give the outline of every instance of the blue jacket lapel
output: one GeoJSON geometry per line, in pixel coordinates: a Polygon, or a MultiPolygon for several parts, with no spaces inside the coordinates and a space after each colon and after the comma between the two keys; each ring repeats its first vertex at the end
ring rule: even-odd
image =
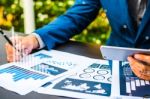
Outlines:
{"type": "MultiPolygon", "coordinates": [[[[124,4],[123,2],[122,5],[124,9],[122,15],[124,15],[126,23],[128,26],[128,28],[132,35],[135,31],[132,23],[132,19],[130,15],[129,16],[128,4],[127,0],[123,0],[124,4]]],[[[122,0],[120,0],[120,1],[121,1],[122,0]]]]}
{"type": "Polygon", "coordinates": [[[148,6],[144,16],[138,30],[138,33],[136,37],[135,41],[137,41],[139,37],[142,33],[142,32],[145,27],[146,24],[147,26],[147,23],[150,18],[150,1],[148,0],[148,6]]]}

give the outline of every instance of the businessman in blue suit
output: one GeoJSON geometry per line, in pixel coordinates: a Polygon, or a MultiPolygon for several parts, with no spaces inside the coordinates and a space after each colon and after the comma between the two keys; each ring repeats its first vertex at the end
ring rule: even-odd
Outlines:
{"type": "MultiPolygon", "coordinates": [[[[34,49],[36,49],[46,47],[50,50],[52,48],[58,44],[64,43],[65,42],[69,40],[74,35],[79,33],[89,25],[96,17],[98,13],[100,8],[102,7],[105,11],[109,20],[110,24],[112,28],[112,32],[107,42],[107,45],[116,46],[127,47],[138,48],[142,48],[149,49],[150,47],[150,0],[76,0],[74,5],[65,13],[47,25],[44,26],[36,30],[31,34],[25,37],[13,37],[12,41],[17,41],[16,46],[20,45],[19,44],[23,45],[23,48],[18,50],[24,50],[24,53],[29,54],[34,49]]],[[[143,79],[150,80],[150,55],[136,54],[132,57],[128,57],[128,60],[134,73],[139,77],[143,79]],[[147,63],[148,64],[143,64],[143,62],[147,63]]],[[[13,51],[12,53],[13,47],[8,44],[6,44],[6,51],[8,56],[7,57],[8,61],[12,61],[14,56],[13,56],[13,51]]],[[[14,57],[19,57],[19,55],[17,55],[14,57]]]]}

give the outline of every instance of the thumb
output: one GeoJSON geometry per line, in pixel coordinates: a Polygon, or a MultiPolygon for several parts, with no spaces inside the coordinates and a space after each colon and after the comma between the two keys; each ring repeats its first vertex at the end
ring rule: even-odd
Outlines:
{"type": "Polygon", "coordinates": [[[32,51],[32,49],[31,48],[28,48],[24,49],[24,54],[27,55],[31,53],[32,51]]]}

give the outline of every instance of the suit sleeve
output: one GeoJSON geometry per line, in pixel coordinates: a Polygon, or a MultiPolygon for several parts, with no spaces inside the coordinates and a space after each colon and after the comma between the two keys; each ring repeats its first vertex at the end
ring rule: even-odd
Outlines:
{"type": "Polygon", "coordinates": [[[74,5],[69,9],[62,15],[57,18],[53,21],[46,25],[41,28],[38,29],[33,32],[37,33],[39,35],[46,46],[49,50],[58,44],[64,43],[64,42],[68,40],[73,36],[76,34],[80,33],[84,29],[94,20],[98,13],[100,8],[100,0],[76,0],[74,5]]]}

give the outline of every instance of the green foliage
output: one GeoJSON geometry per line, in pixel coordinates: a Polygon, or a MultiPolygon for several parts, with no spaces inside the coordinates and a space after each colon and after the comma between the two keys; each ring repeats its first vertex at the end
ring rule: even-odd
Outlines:
{"type": "Polygon", "coordinates": [[[21,6],[20,8],[20,0],[1,0],[0,3],[0,27],[2,27],[2,28],[7,30],[11,28],[13,25],[17,31],[19,31],[23,32],[23,16],[22,18],[23,10],[21,6]]]}
{"type": "MultiPolygon", "coordinates": [[[[70,6],[74,4],[74,0],[34,0],[35,17],[36,27],[37,28],[39,28],[47,24],[53,20],[58,16],[64,13],[70,6]]],[[[24,19],[23,14],[23,10],[20,3],[20,0],[0,0],[0,27],[4,28],[5,29],[10,29],[12,25],[13,26],[14,26],[16,31],[22,32],[24,31],[23,20],[24,19]]],[[[105,42],[109,36],[111,29],[109,25],[109,23],[103,10],[100,10],[100,12],[98,16],[94,22],[90,25],[80,34],[73,37],[72,39],[75,40],[83,42],[95,43],[100,44],[105,44],[105,42]]]]}
{"type": "Polygon", "coordinates": [[[101,44],[105,44],[106,41],[109,37],[110,31],[111,33],[111,28],[109,24],[108,20],[105,13],[103,9],[101,9],[98,16],[93,23],[90,24],[87,28],[88,29],[86,29],[80,34],[75,36],[74,39],[79,41],[92,43],[101,44]]]}
{"type": "Polygon", "coordinates": [[[35,11],[35,19],[37,19],[36,22],[36,27],[38,28],[50,22],[56,18],[58,16],[64,13],[66,10],[67,9],[72,5],[73,5],[74,1],[75,0],[34,0],[35,2],[35,7],[34,5],[35,11]]]}

